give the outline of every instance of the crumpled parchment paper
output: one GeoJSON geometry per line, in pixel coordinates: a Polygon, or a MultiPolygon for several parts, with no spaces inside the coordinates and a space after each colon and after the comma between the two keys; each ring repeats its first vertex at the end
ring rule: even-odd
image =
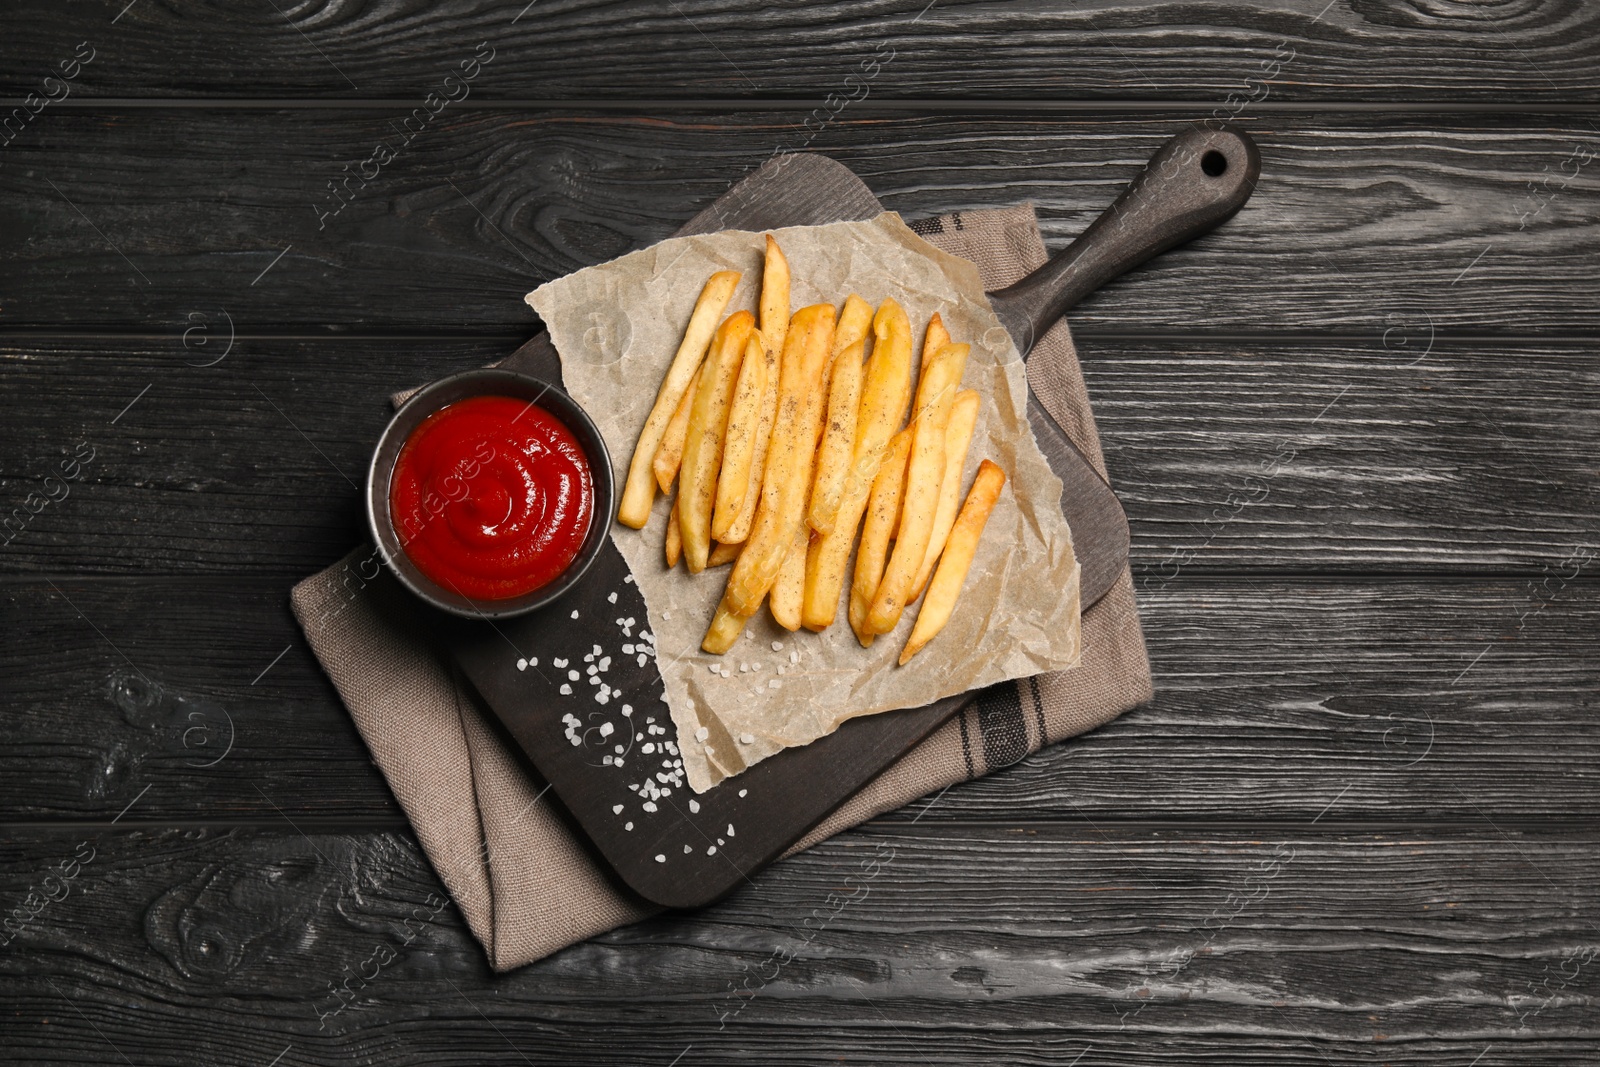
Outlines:
{"type": "MultiPolygon", "coordinates": [[[[612,522],[612,534],[645,597],[687,781],[699,793],[780,750],[825,737],[848,718],[915,706],[1000,681],[1069,668],[1079,661],[1079,570],[1060,503],[1062,486],[1036,445],[1027,418],[1025,365],[986,300],[974,265],[924,242],[893,212],[871,220],[772,230],[791,264],[793,309],[858,293],[875,307],[892,296],[910,315],[916,354],[929,316],[938,311],[954,340],[972,344],[962,386],[978,390],[983,403],[964,472],[963,498],[981,459],[992,459],[1009,479],[991,516],[953,616],[945,629],[903,668],[895,665],[919,606],[908,607],[897,629],[863,650],[846,622],[850,567],[835,625],[821,634],[784,631],[763,607],[729,654],[713,657],[698,648],[726,584],[729,566],[693,575],[664,567],[663,541],[670,498],[658,494],[652,519],[641,532],[612,522]]],[[[672,239],[545,284],[525,298],[545,322],[561,359],[566,389],[593,417],[610,447],[620,493],[633,448],[707,276],[718,270],[739,270],[743,276],[726,312],[757,307],[765,241],[761,232],[727,231],[672,239]]]]}

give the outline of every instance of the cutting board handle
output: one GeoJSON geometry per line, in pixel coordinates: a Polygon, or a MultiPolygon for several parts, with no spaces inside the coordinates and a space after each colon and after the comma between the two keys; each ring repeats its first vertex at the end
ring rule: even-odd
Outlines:
{"type": "Polygon", "coordinates": [[[1164,251],[1211,231],[1238,211],[1253,193],[1260,171],[1260,154],[1250,136],[1226,126],[1188,129],[1166,142],[1122,193],[1069,247],[1016,284],[988,294],[997,315],[1025,357],[1035,341],[1066,311],[1106,283],[1164,251]]]}

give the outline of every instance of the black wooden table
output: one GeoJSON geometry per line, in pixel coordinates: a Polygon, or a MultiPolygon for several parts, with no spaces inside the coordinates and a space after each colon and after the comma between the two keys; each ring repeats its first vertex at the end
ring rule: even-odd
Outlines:
{"type": "Polygon", "coordinates": [[[612,2],[13,0],[0,18],[0,481],[3,701],[0,705],[0,1060],[14,1063],[288,1065],[593,1063],[1590,1064],[1600,1058],[1600,779],[1598,775],[1600,422],[1600,10],[1579,4],[1292,0],[1189,4],[612,2]],[[1260,142],[1264,181],[1244,216],[1097,295],[1073,317],[1113,479],[1126,504],[1158,699],[1105,729],[867,825],[776,867],[719,906],[621,928],[504,977],[490,974],[287,611],[287,588],[358,539],[357,481],[392,390],[505,354],[535,328],[520,296],[538,282],[661,237],[779,147],[833,154],[907,217],[1034,199],[1054,247],[1072,237],[1175,129],[1212,115],[1233,118],[1260,142]],[[332,986],[385,960],[356,1003],[318,1026],[332,986]],[[886,855],[867,892],[836,906],[845,879],[886,855]]]}

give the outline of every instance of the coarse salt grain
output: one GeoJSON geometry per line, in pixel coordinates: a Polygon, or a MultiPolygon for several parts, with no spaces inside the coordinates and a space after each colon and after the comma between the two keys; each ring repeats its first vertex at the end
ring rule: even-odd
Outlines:
{"type": "Polygon", "coordinates": [[[659,863],[665,863],[665,856],[662,854],[657,854],[655,857],[655,861],[659,863]]]}
{"type": "Polygon", "coordinates": [[[624,809],[624,807],[621,803],[613,806],[613,813],[620,815],[624,809]]]}
{"type": "Polygon", "coordinates": [[[519,658],[516,663],[516,669],[524,672],[528,664],[526,658],[519,658]]]}
{"type": "Polygon", "coordinates": [[[563,683],[560,687],[559,691],[561,695],[571,695],[572,691],[571,685],[567,683],[563,683]]]}
{"type": "Polygon", "coordinates": [[[575,620],[579,618],[579,611],[575,609],[571,613],[571,618],[575,620]]]}
{"type": "Polygon", "coordinates": [[[608,602],[614,604],[617,602],[618,596],[617,592],[613,592],[608,595],[608,602]]]}
{"type": "MultiPolygon", "coordinates": [[[[728,837],[734,837],[735,833],[733,824],[729,823],[726,833],[728,837]]],[[[740,796],[745,795],[745,791],[741,790],[740,796]]]]}
{"type": "Polygon", "coordinates": [[[695,737],[696,741],[703,742],[709,737],[709,728],[702,726],[695,730],[695,737]]]}
{"type": "Polygon", "coordinates": [[[688,854],[691,853],[692,849],[690,845],[686,844],[683,847],[684,854],[688,854]]]}
{"type": "Polygon", "coordinates": [[[552,662],[553,666],[559,669],[568,667],[568,659],[553,659],[552,662]]]}
{"type": "Polygon", "coordinates": [[[634,824],[630,821],[625,823],[625,827],[624,827],[626,831],[632,831],[634,824]]]}
{"type": "Polygon", "coordinates": [[[692,813],[698,813],[700,806],[697,800],[690,799],[688,806],[692,813]]]}
{"type": "Polygon", "coordinates": [[[637,656],[637,660],[638,666],[643,667],[646,663],[648,658],[646,654],[640,652],[637,656]]]}
{"type": "Polygon", "coordinates": [[[741,744],[747,745],[754,744],[755,738],[753,734],[747,732],[740,735],[739,739],[741,744]]]}
{"type": "MultiPolygon", "coordinates": [[[[742,798],[747,796],[748,789],[740,789],[738,795],[738,796],[742,798]]],[[[729,834],[732,837],[732,827],[730,823],[729,834]]]]}
{"type": "Polygon", "coordinates": [[[784,647],[783,642],[775,640],[770,644],[773,651],[782,651],[784,647]]]}

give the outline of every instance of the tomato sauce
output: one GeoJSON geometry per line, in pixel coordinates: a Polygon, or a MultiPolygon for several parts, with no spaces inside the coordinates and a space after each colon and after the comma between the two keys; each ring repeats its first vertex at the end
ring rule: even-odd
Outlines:
{"type": "Polygon", "coordinates": [[[454,402],[433,413],[412,432],[398,455],[391,481],[389,508],[404,551],[422,573],[441,586],[469,598],[487,600],[516,597],[534,591],[558,577],[576,557],[593,520],[593,477],[584,450],[566,425],[549,412],[527,401],[503,396],[477,396],[454,402]]]}

